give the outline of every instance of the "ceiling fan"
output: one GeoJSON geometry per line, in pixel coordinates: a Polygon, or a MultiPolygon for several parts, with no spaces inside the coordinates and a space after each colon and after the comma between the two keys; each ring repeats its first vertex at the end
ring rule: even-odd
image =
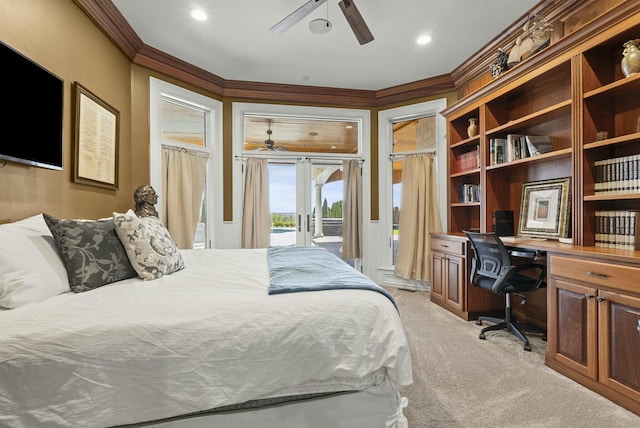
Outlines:
{"type": "MultiPolygon", "coordinates": [[[[361,46],[373,40],[374,38],[368,27],[356,6],[353,0],[340,0],[339,5],[344,15],[361,46]]],[[[307,2],[269,29],[275,33],[283,33],[287,30],[292,27],[308,15],[314,10],[326,2],[328,0],[308,0],[307,2]]]]}
{"type": "Polygon", "coordinates": [[[267,132],[268,138],[264,142],[264,148],[258,148],[257,150],[279,151],[288,151],[288,149],[282,146],[275,146],[275,142],[271,139],[271,136],[273,132],[270,128],[272,121],[268,119],[268,128],[267,132]]]}

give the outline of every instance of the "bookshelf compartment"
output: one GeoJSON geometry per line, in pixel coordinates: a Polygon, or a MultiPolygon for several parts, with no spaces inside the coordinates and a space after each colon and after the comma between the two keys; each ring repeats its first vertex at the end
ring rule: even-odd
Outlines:
{"type": "Polygon", "coordinates": [[[640,132],[640,78],[633,80],[638,84],[625,86],[624,90],[609,91],[600,93],[596,96],[592,96],[584,99],[584,142],[592,142],[597,140],[598,132],[603,131],[607,132],[609,139],[640,132]]]}
{"type": "Polygon", "coordinates": [[[606,40],[594,47],[582,53],[583,85],[583,92],[586,93],[619,81],[625,78],[622,72],[621,64],[623,48],[623,44],[629,40],[635,39],[640,37],[640,25],[635,25],[625,29],[612,38],[606,40]]]}
{"type": "Polygon", "coordinates": [[[554,110],[556,105],[570,104],[571,98],[571,74],[570,62],[565,62],[560,65],[526,82],[514,89],[487,102],[486,107],[486,128],[491,129],[507,125],[513,122],[521,121],[531,115],[536,116],[550,108],[554,110]]]}

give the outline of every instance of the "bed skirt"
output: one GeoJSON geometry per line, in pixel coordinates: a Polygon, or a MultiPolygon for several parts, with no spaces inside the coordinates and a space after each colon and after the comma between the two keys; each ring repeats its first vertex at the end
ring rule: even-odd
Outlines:
{"type": "Polygon", "coordinates": [[[218,410],[151,422],[125,426],[129,428],[137,427],[168,428],[209,428],[213,427],[236,428],[316,428],[321,427],[344,428],[408,428],[407,421],[403,413],[408,401],[387,381],[363,391],[352,391],[340,393],[324,394],[318,397],[282,402],[261,407],[254,407],[244,410],[218,410]]]}

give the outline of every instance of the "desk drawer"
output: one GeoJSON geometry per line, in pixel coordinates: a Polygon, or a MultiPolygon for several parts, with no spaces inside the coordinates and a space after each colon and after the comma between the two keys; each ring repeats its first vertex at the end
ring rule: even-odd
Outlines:
{"type": "Polygon", "coordinates": [[[634,292],[640,292],[640,285],[637,280],[640,276],[640,268],[612,264],[608,263],[557,256],[551,256],[551,263],[550,274],[556,275],[616,289],[634,292]]]}
{"type": "Polygon", "coordinates": [[[432,238],[431,243],[431,249],[462,256],[466,255],[466,241],[453,240],[449,240],[438,238],[432,238]]]}

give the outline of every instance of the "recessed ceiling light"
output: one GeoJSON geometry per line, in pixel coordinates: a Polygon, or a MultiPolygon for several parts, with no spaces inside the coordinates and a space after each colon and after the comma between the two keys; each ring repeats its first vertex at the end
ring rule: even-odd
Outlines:
{"type": "Polygon", "coordinates": [[[203,21],[207,19],[207,15],[206,12],[200,9],[194,9],[190,11],[190,16],[194,19],[199,21],[203,21]]]}
{"type": "Polygon", "coordinates": [[[420,37],[416,40],[417,45],[418,44],[423,45],[430,43],[432,39],[431,36],[427,35],[425,35],[420,37]]]}

